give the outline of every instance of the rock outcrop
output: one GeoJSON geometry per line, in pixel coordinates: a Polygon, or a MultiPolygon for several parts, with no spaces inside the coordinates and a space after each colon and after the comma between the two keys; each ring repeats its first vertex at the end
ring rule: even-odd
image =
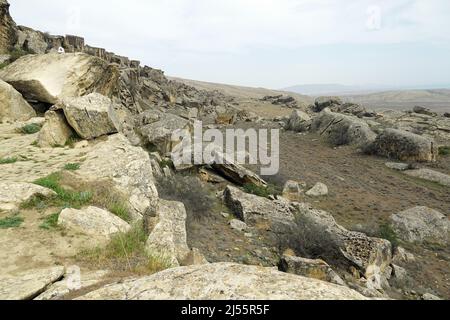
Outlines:
{"type": "Polygon", "coordinates": [[[327,185],[324,184],[319,182],[313,188],[306,192],[307,197],[308,196],[317,197],[324,196],[328,195],[329,191],[327,185]]]}
{"type": "Polygon", "coordinates": [[[114,124],[112,118],[115,116],[111,115],[115,112],[112,100],[98,93],[92,93],[82,97],[70,98],[64,98],[58,105],[58,107],[63,109],[67,121],[80,137],[84,139],[89,140],[105,135],[116,133],[119,131],[114,124]]]}
{"type": "Polygon", "coordinates": [[[51,268],[35,270],[31,270],[14,275],[4,275],[0,276],[0,300],[31,300],[43,292],[53,283],[61,279],[64,275],[65,271],[65,267],[51,267],[51,268]]]}
{"type": "Polygon", "coordinates": [[[64,146],[70,138],[74,136],[75,132],[73,130],[69,125],[62,111],[56,110],[48,110],[45,115],[45,121],[43,126],[39,133],[38,140],[38,145],[42,148],[51,148],[57,146],[64,146]]]}
{"type": "Polygon", "coordinates": [[[51,104],[55,104],[62,98],[83,96],[90,93],[95,92],[111,97],[117,88],[118,76],[118,72],[117,68],[98,58],[81,53],[67,54],[50,53],[43,55],[28,55],[21,58],[6,67],[0,71],[0,78],[12,85],[18,91],[28,100],[42,102],[51,104]]]}
{"type": "Polygon", "coordinates": [[[399,237],[405,241],[420,243],[427,242],[445,245],[449,243],[450,238],[450,222],[446,216],[435,210],[425,207],[417,207],[392,215],[391,218],[393,227],[399,237]]]}
{"type": "Polygon", "coordinates": [[[128,280],[121,283],[106,286],[79,298],[81,300],[180,300],[184,299],[191,300],[366,300],[362,295],[348,288],[317,280],[280,272],[270,268],[266,268],[225,263],[217,263],[197,266],[174,268],[156,274],[152,276],[128,280]]]}
{"type": "Polygon", "coordinates": [[[11,17],[9,11],[9,5],[8,1],[4,0],[0,0],[0,54],[8,53],[17,41],[17,27],[15,23],[11,17]]]}
{"type": "Polygon", "coordinates": [[[424,137],[408,132],[395,129],[386,129],[378,136],[369,149],[369,151],[378,155],[402,161],[432,162],[436,160],[437,152],[434,141],[424,137]]]}
{"type": "Polygon", "coordinates": [[[186,221],[187,215],[185,207],[183,203],[163,200],[159,200],[159,201],[155,216],[151,216],[147,218],[147,223],[150,231],[150,235],[146,244],[146,249],[149,255],[159,256],[168,259],[172,266],[179,266],[189,253],[190,251],[187,244],[186,221]]]}
{"type": "Polygon", "coordinates": [[[405,171],[405,174],[409,175],[409,176],[441,184],[441,185],[450,187],[450,176],[446,174],[433,170],[425,168],[421,168],[423,169],[419,169],[409,170],[405,171]]]}
{"type": "Polygon", "coordinates": [[[22,95],[18,92],[10,85],[4,81],[0,80],[0,123],[10,121],[8,122],[21,121],[26,121],[36,116],[36,113],[32,107],[23,99],[22,95]]]}
{"type": "Polygon", "coordinates": [[[317,116],[312,120],[311,131],[319,134],[329,143],[334,146],[349,145],[353,145],[364,148],[372,143],[375,139],[376,135],[370,128],[366,122],[356,117],[331,112],[329,109],[325,109],[317,116]]]}
{"type": "Polygon", "coordinates": [[[7,211],[14,211],[19,209],[20,205],[36,196],[47,197],[51,197],[57,195],[52,190],[38,186],[33,184],[25,183],[18,183],[0,182],[0,210],[7,211]]]}
{"type": "Polygon", "coordinates": [[[125,195],[128,200],[129,209],[133,220],[141,219],[146,214],[148,210],[155,210],[158,199],[158,193],[156,187],[149,155],[143,148],[131,146],[126,137],[121,134],[116,134],[107,137],[105,141],[98,143],[94,149],[86,155],[86,160],[81,164],[80,169],[76,171],[76,175],[81,179],[94,183],[99,180],[111,180],[118,192],[125,195]]]}
{"type": "Polygon", "coordinates": [[[127,233],[131,228],[129,224],[110,212],[96,207],[89,207],[81,210],[71,209],[64,209],[59,216],[58,225],[68,229],[88,235],[110,238],[113,235],[119,233],[127,233]]]}
{"type": "Polygon", "coordinates": [[[306,113],[302,111],[298,110],[294,110],[290,117],[286,126],[286,130],[291,130],[297,132],[303,132],[308,131],[311,125],[311,117],[306,113]]]}

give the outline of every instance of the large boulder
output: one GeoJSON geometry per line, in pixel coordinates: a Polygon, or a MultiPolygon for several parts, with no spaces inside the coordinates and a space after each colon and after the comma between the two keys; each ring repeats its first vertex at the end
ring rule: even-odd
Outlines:
{"type": "Polygon", "coordinates": [[[431,162],[436,160],[437,154],[436,146],[433,140],[421,136],[413,133],[395,129],[386,129],[378,136],[370,148],[370,152],[386,157],[403,161],[431,162]]]}
{"type": "Polygon", "coordinates": [[[391,217],[393,227],[399,237],[405,241],[416,243],[430,242],[445,245],[449,242],[450,228],[450,221],[445,215],[435,210],[425,207],[415,207],[393,215],[391,217]]]}
{"type": "MultiPolygon", "coordinates": [[[[390,242],[384,239],[372,238],[362,233],[350,231],[339,225],[335,220],[332,215],[325,211],[313,209],[310,205],[303,203],[296,204],[297,214],[297,218],[301,226],[302,223],[314,224],[320,234],[327,235],[328,238],[333,239],[334,244],[339,252],[338,253],[360,271],[367,280],[367,288],[372,289],[381,290],[386,284],[391,271],[390,266],[392,259],[392,246],[390,242]]],[[[326,248],[333,250],[333,248],[326,248]]]]}
{"type": "Polygon", "coordinates": [[[326,109],[313,119],[311,127],[311,131],[320,134],[329,143],[334,146],[347,145],[353,145],[364,148],[372,143],[375,139],[376,135],[365,121],[353,116],[345,115],[332,112],[328,109],[326,109]]]}
{"type": "Polygon", "coordinates": [[[41,197],[51,197],[57,195],[52,190],[39,186],[33,184],[25,183],[18,183],[0,182],[0,211],[13,211],[18,210],[21,204],[30,200],[34,197],[40,196],[41,197]]]}
{"type": "Polygon", "coordinates": [[[280,271],[316,279],[333,283],[340,285],[345,285],[344,281],[340,277],[325,261],[319,259],[315,260],[292,256],[284,255],[281,260],[279,266],[280,271]]]}
{"type": "Polygon", "coordinates": [[[17,27],[15,23],[11,17],[9,11],[9,5],[8,1],[4,0],[0,0],[0,54],[4,53],[8,53],[12,47],[13,47],[17,40],[17,27]]]}
{"type": "Polygon", "coordinates": [[[339,106],[343,104],[343,101],[338,97],[318,97],[315,101],[315,103],[313,107],[313,111],[316,112],[320,112],[327,108],[331,108],[335,106],[339,106]]]}
{"type": "Polygon", "coordinates": [[[91,94],[81,97],[62,99],[61,103],[57,106],[63,109],[66,118],[71,127],[74,129],[81,138],[89,140],[108,134],[117,133],[118,131],[112,119],[113,118],[114,108],[113,103],[110,98],[104,96],[98,93],[91,93],[91,94]]]}
{"type": "Polygon", "coordinates": [[[421,168],[423,169],[417,169],[404,171],[406,172],[404,173],[410,176],[425,180],[430,181],[441,184],[441,185],[450,187],[450,176],[446,174],[433,170],[425,168],[421,168]]]}
{"type": "Polygon", "coordinates": [[[10,85],[4,81],[0,80],[0,123],[8,121],[12,122],[15,121],[26,121],[36,116],[36,113],[32,107],[23,99],[22,95],[18,92],[10,85]]]}
{"type": "Polygon", "coordinates": [[[36,270],[31,270],[14,275],[4,275],[0,276],[0,300],[32,300],[47,289],[50,285],[59,280],[64,276],[65,271],[65,267],[53,267],[49,268],[36,270]]]}
{"type": "Polygon", "coordinates": [[[161,199],[158,204],[155,217],[150,217],[147,223],[150,224],[150,235],[147,241],[146,248],[147,252],[151,255],[161,256],[169,260],[170,264],[173,266],[179,266],[185,259],[190,252],[187,242],[186,221],[187,215],[185,207],[183,203],[163,200],[161,199]]]}
{"type": "Polygon", "coordinates": [[[81,53],[67,54],[50,53],[42,55],[28,55],[21,58],[6,67],[0,71],[0,77],[21,92],[26,99],[52,104],[56,104],[62,98],[82,96],[93,92],[97,92],[107,96],[112,96],[117,87],[118,75],[117,67],[110,65],[105,61],[89,55],[81,53]]]}
{"type": "Polygon", "coordinates": [[[42,148],[49,148],[57,146],[64,146],[67,142],[75,133],[72,128],[68,124],[64,115],[61,111],[55,110],[48,110],[45,115],[45,121],[43,126],[39,133],[38,140],[38,145],[42,148]]]}
{"type": "Polygon", "coordinates": [[[271,268],[267,268],[226,263],[211,264],[170,269],[147,277],[127,280],[121,283],[109,285],[80,297],[80,300],[221,300],[364,300],[365,298],[355,291],[348,288],[317,280],[280,272],[271,268]]]}
{"type": "Polygon", "coordinates": [[[308,131],[310,127],[311,123],[311,117],[306,113],[302,111],[298,110],[294,110],[289,119],[286,128],[287,130],[291,130],[297,132],[301,132],[308,131]]]}
{"type": "Polygon", "coordinates": [[[45,34],[41,32],[23,26],[19,26],[17,32],[17,42],[15,46],[20,49],[37,54],[45,54],[49,46],[46,40],[45,34]]]}
{"type": "Polygon", "coordinates": [[[75,173],[79,178],[94,183],[100,180],[111,180],[118,192],[126,195],[131,216],[135,220],[142,219],[148,210],[155,210],[159,196],[158,195],[149,154],[143,148],[132,146],[124,135],[120,134],[116,134],[107,137],[105,141],[100,142],[86,155],[86,159],[75,173]]]}
{"type": "Polygon", "coordinates": [[[76,231],[87,235],[105,237],[109,238],[113,235],[119,233],[127,233],[131,228],[129,224],[110,212],[96,207],[89,207],[81,210],[71,209],[64,209],[59,216],[58,225],[62,226],[68,229],[76,231]]]}

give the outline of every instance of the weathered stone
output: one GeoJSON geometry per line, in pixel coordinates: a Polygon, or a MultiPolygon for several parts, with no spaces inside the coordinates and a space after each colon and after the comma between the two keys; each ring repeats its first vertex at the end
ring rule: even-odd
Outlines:
{"type": "Polygon", "coordinates": [[[17,27],[10,15],[9,9],[9,5],[8,1],[4,0],[0,0],[0,54],[4,53],[8,53],[13,46],[17,40],[17,27]]]}
{"type": "Polygon", "coordinates": [[[246,231],[248,228],[247,224],[240,220],[234,219],[230,221],[229,224],[231,228],[237,231],[242,232],[246,231]]]}
{"type": "Polygon", "coordinates": [[[435,295],[429,293],[425,293],[422,297],[422,300],[427,301],[439,301],[443,300],[443,299],[435,295]]]}
{"type": "Polygon", "coordinates": [[[49,46],[43,33],[23,26],[18,26],[17,37],[18,35],[17,43],[14,45],[20,50],[24,50],[24,51],[36,54],[45,54],[49,46]]]}
{"type": "Polygon", "coordinates": [[[320,112],[327,108],[329,108],[335,105],[341,105],[343,104],[342,100],[338,97],[320,97],[315,100],[315,104],[313,110],[315,112],[320,112]]]}
{"type": "Polygon", "coordinates": [[[81,97],[63,99],[59,105],[63,110],[67,120],[70,125],[77,133],[81,138],[89,140],[105,135],[116,133],[118,131],[112,120],[112,113],[114,113],[113,102],[109,98],[97,93],[91,93],[91,94],[81,97]]]}
{"type": "Polygon", "coordinates": [[[0,123],[3,122],[25,121],[31,118],[36,116],[36,113],[32,107],[23,99],[22,95],[18,92],[10,85],[4,81],[0,80],[0,123]]]}
{"type": "Polygon", "coordinates": [[[180,264],[183,266],[202,265],[208,264],[209,263],[204,256],[198,249],[194,248],[190,250],[190,251],[180,264]]]}
{"type": "Polygon", "coordinates": [[[397,247],[394,252],[392,263],[393,261],[393,264],[405,264],[410,263],[415,261],[415,257],[412,253],[408,252],[403,248],[401,247],[397,247]]]}
{"type": "Polygon", "coordinates": [[[266,268],[225,263],[217,263],[207,265],[175,268],[158,273],[152,276],[129,280],[102,288],[79,298],[83,300],[182,300],[186,299],[199,300],[365,300],[363,296],[348,288],[317,280],[280,272],[271,268],[266,268]]]}
{"type": "Polygon", "coordinates": [[[308,131],[311,125],[311,117],[306,113],[302,111],[298,110],[294,110],[290,117],[286,127],[286,130],[291,130],[297,132],[303,132],[308,131]]]}
{"type": "Polygon", "coordinates": [[[31,300],[46,290],[50,285],[63,277],[65,272],[65,267],[52,267],[47,269],[31,270],[15,275],[4,275],[0,276],[0,300],[31,300]]]}
{"type": "Polygon", "coordinates": [[[401,281],[405,281],[407,279],[408,275],[408,274],[405,268],[398,266],[399,265],[392,264],[393,272],[393,274],[397,280],[401,281]]]}
{"type": "Polygon", "coordinates": [[[328,195],[328,187],[324,184],[319,182],[311,189],[307,192],[306,191],[306,195],[316,197],[324,196],[328,195]]]}
{"type": "Polygon", "coordinates": [[[379,135],[371,146],[370,151],[378,155],[403,161],[431,162],[436,160],[437,153],[434,141],[418,135],[408,132],[395,129],[387,129],[379,135]]]}
{"type": "Polygon", "coordinates": [[[321,260],[313,260],[299,257],[284,255],[280,262],[279,267],[280,271],[320,280],[329,282],[340,285],[345,285],[344,281],[338,275],[325,261],[321,260]]]}
{"type": "Polygon", "coordinates": [[[19,209],[20,205],[25,202],[37,196],[46,197],[51,197],[57,195],[52,190],[38,186],[33,184],[25,183],[18,183],[0,182],[0,210],[7,211],[14,211],[19,209]]]}
{"type": "Polygon", "coordinates": [[[64,209],[59,216],[58,225],[88,235],[110,237],[115,234],[128,232],[131,228],[129,224],[110,212],[93,206],[80,210],[72,209],[64,209]]]}
{"type": "Polygon", "coordinates": [[[161,199],[158,204],[155,217],[146,222],[151,225],[149,237],[146,244],[146,250],[151,255],[161,256],[169,260],[172,266],[179,266],[189,253],[190,251],[187,244],[186,219],[187,215],[185,207],[183,203],[163,200],[161,199]]]}
{"type": "Polygon", "coordinates": [[[81,53],[69,54],[65,54],[49,53],[44,55],[28,55],[21,58],[6,67],[0,71],[0,78],[12,85],[17,90],[22,93],[27,100],[33,100],[53,104],[57,103],[61,98],[76,97],[88,94],[92,92],[97,92],[107,96],[111,96],[117,85],[118,73],[117,69],[98,58],[81,53]]]}
{"type": "Polygon", "coordinates": [[[410,242],[415,242],[419,243],[428,242],[436,243],[444,245],[449,242],[450,226],[450,222],[446,216],[435,210],[425,207],[416,207],[393,215],[391,217],[393,227],[399,237],[404,240],[410,242]]]}
{"type": "Polygon", "coordinates": [[[437,116],[437,113],[433,112],[429,109],[424,107],[419,106],[415,106],[412,111],[418,114],[422,114],[430,116],[437,116]]]}
{"type": "Polygon", "coordinates": [[[80,290],[88,287],[100,284],[103,280],[104,277],[108,275],[109,271],[98,271],[80,272],[80,274],[76,274],[80,271],[78,267],[72,266],[73,267],[68,267],[64,278],[59,281],[54,283],[48,287],[45,291],[34,299],[40,301],[54,300],[63,299],[67,295],[74,291],[80,290]]]}
{"type": "Polygon", "coordinates": [[[38,140],[38,145],[42,148],[49,148],[57,146],[64,146],[69,139],[74,136],[75,133],[72,128],[68,124],[64,115],[61,111],[55,110],[57,111],[50,110],[45,113],[45,122],[42,128],[39,133],[38,140]]]}
{"type": "Polygon", "coordinates": [[[425,180],[438,183],[444,186],[449,186],[450,188],[450,176],[446,174],[433,170],[424,168],[424,169],[409,170],[405,172],[407,175],[425,180]]]}
{"type": "Polygon", "coordinates": [[[332,112],[328,109],[326,109],[313,119],[311,127],[311,131],[319,134],[330,144],[335,146],[346,145],[353,145],[364,148],[372,143],[375,139],[376,135],[370,128],[366,122],[354,116],[344,115],[332,112]]]}
{"type": "Polygon", "coordinates": [[[121,134],[115,134],[107,137],[106,141],[98,143],[93,150],[86,155],[86,159],[75,173],[79,177],[90,182],[95,182],[99,180],[112,180],[117,190],[127,195],[129,209],[133,220],[141,219],[149,209],[152,210],[156,207],[158,199],[158,193],[156,187],[149,155],[143,148],[131,146],[128,140],[121,134]]]}
{"type": "Polygon", "coordinates": [[[402,163],[388,162],[384,165],[389,168],[394,170],[401,171],[405,171],[411,169],[411,165],[410,165],[406,163],[402,163]]]}

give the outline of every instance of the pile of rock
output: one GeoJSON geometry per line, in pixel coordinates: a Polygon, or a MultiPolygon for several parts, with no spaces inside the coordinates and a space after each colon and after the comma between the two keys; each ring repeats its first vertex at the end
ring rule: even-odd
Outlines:
{"type": "Polygon", "coordinates": [[[278,96],[266,96],[261,99],[261,101],[266,102],[268,102],[274,105],[281,106],[289,108],[298,108],[298,103],[296,99],[290,96],[276,95],[278,96]]]}

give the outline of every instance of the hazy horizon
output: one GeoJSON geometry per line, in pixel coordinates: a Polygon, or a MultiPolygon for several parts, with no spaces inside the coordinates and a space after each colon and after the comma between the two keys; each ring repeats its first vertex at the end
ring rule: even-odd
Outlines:
{"type": "Polygon", "coordinates": [[[353,86],[382,85],[396,87],[434,87],[440,84],[450,84],[450,33],[444,30],[450,30],[450,2],[443,0],[381,0],[377,1],[335,0],[235,0],[221,1],[183,0],[165,1],[161,0],[95,1],[80,0],[76,1],[36,0],[31,3],[27,0],[10,0],[12,16],[18,24],[54,34],[73,34],[83,36],[88,44],[105,48],[118,54],[139,60],[144,64],[164,70],[167,75],[203,81],[278,89],[304,84],[339,84],[353,86]]]}

